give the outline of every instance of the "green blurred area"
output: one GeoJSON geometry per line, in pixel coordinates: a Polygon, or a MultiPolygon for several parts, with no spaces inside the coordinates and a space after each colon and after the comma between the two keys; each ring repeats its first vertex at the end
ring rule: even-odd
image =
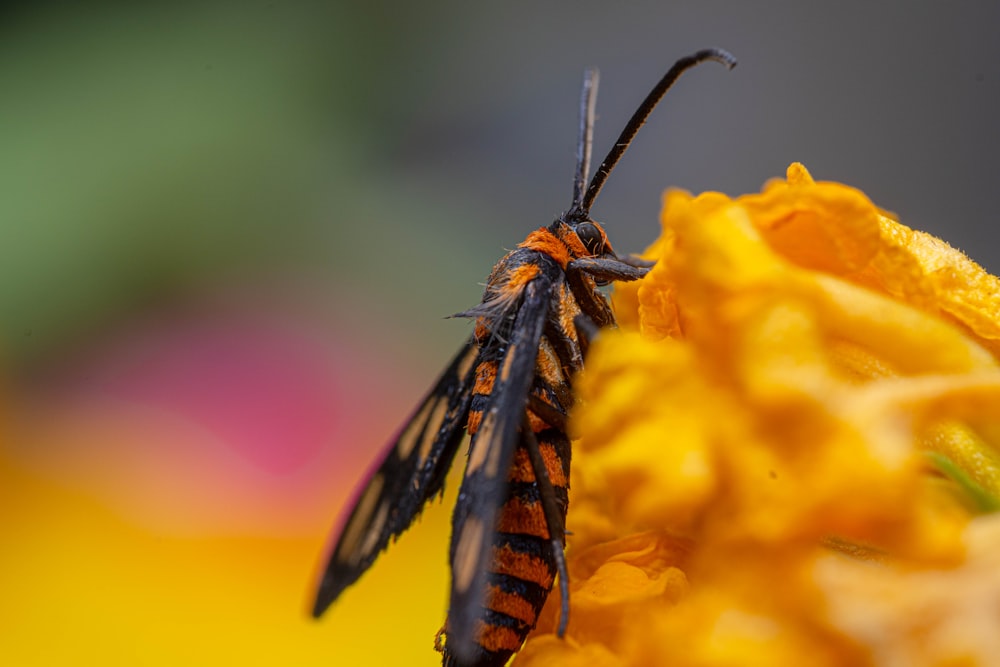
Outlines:
{"type": "Polygon", "coordinates": [[[331,288],[385,293],[371,248],[378,247],[383,260],[400,254],[392,248],[438,244],[432,235],[418,233],[391,244],[378,217],[390,214],[392,194],[380,193],[368,158],[382,131],[370,109],[378,105],[378,72],[393,55],[369,40],[373,32],[394,29],[377,18],[379,9],[336,4],[210,2],[183,4],[92,4],[40,6],[7,16],[0,41],[0,189],[0,338],[3,356],[16,368],[26,368],[47,355],[99,333],[110,321],[217,281],[267,280],[268,274],[311,273],[317,284],[328,283],[331,288]]]}
{"type": "Polygon", "coordinates": [[[262,20],[233,21],[233,15],[210,5],[184,15],[163,6],[96,9],[82,5],[51,14],[25,11],[4,32],[0,87],[9,92],[0,111],[0,177],[5,193],[0,204],[1,328],[7,354],[17,360],[30,359],[102,322],[111,313],[248,261],[265,259],[268,246],[277,262],[286,251],[301,245],[302,228],[294,223],[311,205],[308,163],[318,161],[307,143],[321,109],[304,98],[307,63],[327,63],[318,40],[303,40],[298,30],[277,31],[262,20]]]}

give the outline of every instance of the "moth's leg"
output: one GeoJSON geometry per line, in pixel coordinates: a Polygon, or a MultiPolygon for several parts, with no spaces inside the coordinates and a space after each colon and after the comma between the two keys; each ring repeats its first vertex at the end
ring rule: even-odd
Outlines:
{"type": "Polygon", "coordinates": [[[656,265],[656,260],[647,260],[635,254],[630,254],[618,259],[623,262],[634,267],[645,268],[651,268],[656,265]]]}
{"type": "Polygon", "coordinates": [[[592,281],[586,280],[586,275],[600,283],[605,283],[616,280],[623,281],[634,281],[644,276],[651,269],[644,267],[636,267],[616,259],[581,258],[570,262],[566,269],[567,282],[582,312],[589,317],[592,322],[599,327],[614,326],[615,319],[607,300],[595,287],[592,281]]]}
{"type": "Polygon", "coordinates": [[[636,266],[619,259],[591,258],[579,258],[568,263],[566,271],[568,275],[575,271],[583,271],[599,281],[633,281],[642,278],[650,269],[646,266],[636,266]]]}
{"type": "MultiPolygon", "coordinates": [[[[570,345],[558,345],[554,343],[558,340],[566,341],[565,334],[557,335],[547,329],[546,335],[552,343],[560,362],[564,367],[571,366],[575,372],[582,369],[582,358],[585,358],[589,345],[599,334],[600,330],[589,317],[581,313],[574,318],[573,323],[581,355],[574,354],[570,345]]],[[[565,409],[553,405],[534,392],[529,394],[528,407],[534,414],[551,426],[566,433],[567,423],[567,410],[573,406],[573,397],[571,392],[561,392],[556,388],[557,397],[560,403],[565,409]]]]}
{"type": "Polygon", "coordinates": [[[567,425],[567,417],[566,413],[555,407],[541,398],[536,394],[533,393],[529,395],[528,408],[538,417],[550,426],[565,433],[567,425]]]}
{"type": "Polygon", "coordinates": [[[600,328],[595,324],[593,320],[581,313],[574,318],[574,324],[582,355],[586,358],[589,347],[599,334],[600,328]]]}
{"type": "Polygon", "coordinates": [[[573,267],[572,261],[566,270],[567,283],[581,311],[593,322],[599,327],[615,325],[615,318],[606,297],[596,288],[593,280],[588,280],[586,271],[573,267]]]}
{"type": "MultiPolygon", "coordinates": [[[[583,368],[583,356],[574,337],[575,327],[568,326],[561,316],[565,312],[562,307],[551,314],[546,324],[545,337],[558,359],[561,366],[566,384],[568,384],[572,376],[583,368]]],[[[568,408],[570,403],[563,402],[563,406],[568,408]]],[[[559,396],[561,402],[563,397],[559,396]]]]}

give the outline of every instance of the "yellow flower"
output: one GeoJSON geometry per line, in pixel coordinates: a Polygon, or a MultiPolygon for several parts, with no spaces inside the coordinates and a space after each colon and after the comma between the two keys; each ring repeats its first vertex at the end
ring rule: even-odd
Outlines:
{"type": "Polygon", "coordinates": [[[785,181],[772,181],[758,194],[731,199],[719,193],[665,195],[662,236],[646,253],[658,263],[643,281],[616,286],[615,303],[621,330],[601,334],[576,385],[582,402],[574,417],[576,452],[569,523],[570,623],[565,642],[553,637],[558,595],[549,600],[538,630],[515,661],[519,665],[964,665],[1000,663],[1000,517],[988,514],[1000,496],[1000,281],[934,237],[907,229],[851,187],[814,182],[802,165],[793,164],[785,181]]]}

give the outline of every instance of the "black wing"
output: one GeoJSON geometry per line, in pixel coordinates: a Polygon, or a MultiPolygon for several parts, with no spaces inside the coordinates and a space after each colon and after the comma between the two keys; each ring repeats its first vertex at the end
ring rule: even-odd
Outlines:
{"type": "Polygon", "coordinates": [[[484,602],[486,579],[500,506],[506,491],[507,480],[536,367],[539,346],[552,299],[551,291],[554,280],[543,271],[524,287],[524,297],[516,317],[507,348],[499,364],[491,395],[478,430],[470,447],[469,458],[453,517],[451,548],[452,580],[448,627],[447,648],[463,662],[475,652],[475,630],[484,602]]]}
{"type": "Polygon", "coordinates": [[[347,586],[355,582],[393,538],[407,529],[427,501],[441,490],[448,469],[464,435],[479,348],[471,338],[460,350],[392,443],[378,468],[361,488],[336,540],[318,588],[313,615],[318,618],[347,586]]]}

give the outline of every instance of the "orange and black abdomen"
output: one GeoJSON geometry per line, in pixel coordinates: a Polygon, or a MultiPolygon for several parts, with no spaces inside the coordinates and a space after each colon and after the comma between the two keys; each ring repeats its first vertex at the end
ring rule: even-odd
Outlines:
{"type": "MultiPolygon", "coordinates": [[[[540,612],[554,585],[557,569],[550,536],[529,454],[523,443],[518,443],[507,477],[507,490],[500,511],[493,541],[484,606],[481,610],[475,639],[479,652],[475,665],[485,667],[502,667],[514,652],[519,650],[527,636],[535,626],[540,612]]],[[[541,420],[528,409],[528,415],[555,494],[564,525],[568,503],[568,486],[570,462],[570,443],[565,433],[541,420]]],[[[485,360],[480,363],[470,408],[469,433],[475,435],[491,392],[497,369],[497,360],[485,360]]],[[[568,396],[568,386],[552,387],[543,374],[542,353],[539,359],[539,371],[534,382],[533,393],[563,413],[568,411],[569,405],[562,405],[557,396],[568,396]]],[[[547,368],[545,374],[551,376],[552,368],[547,368]]],[[[564,385],[566,380],[557,372],[564,385]]],[[[446,661],[445,666],[457,663],[446,661]]],[[[543,349],[549,344],[543,340],[543,349]]]]}

